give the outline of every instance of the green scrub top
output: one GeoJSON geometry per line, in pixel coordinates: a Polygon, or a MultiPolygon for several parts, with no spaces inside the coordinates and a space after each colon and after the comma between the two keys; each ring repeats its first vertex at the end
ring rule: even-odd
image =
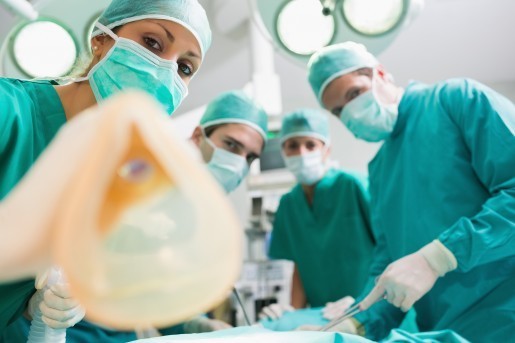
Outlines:
{"type": "Polygon", "coordinates": [[[369,201],[368,194],[363,185],[356,177],[337,169],[329,169],[323,178],[316,184],[312,206],[309,205],[300,183],[282,197],[275,217],[269,251],[270,258],[292,260],[298,268],[309,306],[319,307],[348,295],[357,296],[365,285],[375,240],[369,223],[369,201]]]}
{"type": "MultiPolygon", "coordinates": [[[[433,288],[414,305],[420,332],[449,329],[474,342],[512,342],[515,336],[515,106],[507,99],[475,81],[463,79],[454,79],[430,86],[412,82],[407,88],[400,103],[398,121],[393,131],[369,166],[372,224],[377,235],[377,245],[365,296],[372,287],[376,276],[383,272],[388,264],[419,249],[438,238],[456,257],[459,268],[438,279],[433,288]]],[[[377,340],[386,336],[389,330],[397,326],[404,314],[384,300],[355,317],[366,326],[367,337],[377,340]]]]}
{"type": "MultiPolygon", "coordinates": [[[[48,145],[58,130],[67,120],[60,100],[53,86],[48,82],[39,82],[23,81],[14,79],[0,78],[0,200],[4,198],[26,173],[40,154],[48,145]]],[[[18,317],[23,311],[28,300],[34,292],[34,279],[14,283],[0,284],[0,334],[7,325],[18,317]]]]}

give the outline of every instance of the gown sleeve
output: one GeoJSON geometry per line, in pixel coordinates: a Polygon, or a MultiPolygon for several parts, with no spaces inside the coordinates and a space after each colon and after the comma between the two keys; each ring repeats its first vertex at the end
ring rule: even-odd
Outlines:
{"type": "Polygon", "coordinates": [[[451,80],[442,90],[440,98],[443,107],[460,131],[470,156],[456,156],[462,159],[469,159],[477,177],[490,195],[476,214],[470,217],[462,217],[439,236],[439,240],[454,254],[458,262],[458,271],[465,272],[477,266],[515,256],[515,107],[512,102],[490,89],[472,80],[451,80]]]}

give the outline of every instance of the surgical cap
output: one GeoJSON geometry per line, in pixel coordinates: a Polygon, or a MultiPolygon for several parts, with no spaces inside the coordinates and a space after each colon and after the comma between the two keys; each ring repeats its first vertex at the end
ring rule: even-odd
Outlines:
{"type": "Polygon", "coordinates": [[[205,128],[216,125],[234,123],[247,125],[255,129],[262,137],[266,143],[268,128],[268,120],[267,115],[263,109],[253,100],[241,91],[230,91],[220,95],[209,104],[200,122],[200,127],[205,128]]]}
{"type": "MultiPolygon", "coordinates": [[[[206,12],[197,0],[113,0],[109,6],[103,12],[98,21],[102,24],[111,29],[124,24],[145,19],[160,19],[167,20],[178,23],[187,29],[194,35],[198,42],[201,50],[202,58],[204,57],[211,44],[211,31],[206,12]]],[[[97,29],[93,32],[92,37],[104,33],[97,29]]]]}
{"type": "Polygon", "coordinates": [[[379,64],[377,60],[373,55],[369,53],[364,45],[350,41],[325,47],[313,54],[308,63],[308,80],[319,102],[322,104],[322,96],[325,89],[334,79],[362,68],[373,68],[379,64]]]}
{"type": "Polygon", "coordinates": [[[329,145],[330,138],[328,118],[322,111],[313,109],[299,109],[288,114],[283,118],[280,136],[280,142],[283,143],[288,139],[294,137],[312,137],[320,140],[329,145]]]}

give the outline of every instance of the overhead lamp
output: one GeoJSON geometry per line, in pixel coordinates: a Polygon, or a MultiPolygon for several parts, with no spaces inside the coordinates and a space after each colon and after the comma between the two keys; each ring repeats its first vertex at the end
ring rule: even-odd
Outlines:
{"type": "MultiPolygon", "coordinates": [[[[83,60],[86,64],[90,58],[90,43],[92,24],[109,4],[111,0],[32,0],[30,3],[39,15],[39,19],[35,21],[28,21],[27,16],[17,17],[11,30],[0,32],[0,75],[15,78],[22,78],[47,77],[54,78],[66,75],[77,62],[83,60]]],[[[27,0],[0,0],[0,4],[8,3],[21,5],[27,0]]],[[[80,67],[88,67],[80,65],[83,62],[79,62],[80,67]]]]}
{"type": "Polygon", "coordinates": [[[52,20],[43,20],[23,24],[14,35],[11,41],[10,49],[13,59],[20,70],[28,76],[32,78],[54,76],[58,77],[64,75],[72,69],[78,54],[77,44],[72,32],[63,25],[52,20]]]}
{"type": "Polygon", "coordinates": [[[327,16],[322,13],[323,8],[320,2],[311,0],[299,0],[286,2],[277,17],[276,26],[277,33],[280,43],[292,52],[297,54],[304,55],[312,54],[320,48],[330,43],[334,37],[335,29],[335,24],[333,16],[327,16]]]}
{"type": "Polygon", "coordinates": [[[409,4],[409,0],[343,0],[340,7],[343,17],[349,26],[360,34],[373,36],[387,33],[393,29],[402,22],[403,17],[406,13],[409,4]]]}
{"type": "Polygon", "coordinates": [[[406,25],[414,19],[423,6],[424,0],[250,0],[253,17],[263,33],[278,47],[281,52],[303,63],[307,62],[310,56],[321,47],[344,41],[353,41],[364,44],[372,54],[378,54],[388,47],[406,25]]]}

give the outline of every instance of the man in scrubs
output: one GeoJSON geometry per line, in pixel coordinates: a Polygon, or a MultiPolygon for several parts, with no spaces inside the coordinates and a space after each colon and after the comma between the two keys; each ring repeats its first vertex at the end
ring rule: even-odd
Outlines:
{"type": "Polygon", "coordinates": [[[408,309],[415,306],[420,331],[450,329],[470,340],[480,342],[504,342],[514,340],[515,331],[515,105],[504,97],[478,82],[468,79],[453,79],[430,85],[413,82],[404,89],[394,84],[390,75],[362,45],[350,42],[324,48],[313,55],[309,63],[309,82],[320,103],[335,115],[358,138],[368,141],[385,141],[369,167],[372,224],[377,235],[377,245],[368,282],[360,297],[364,311],[354,317],[354,329],[372,339],[382,339],[393,328],[397,327],[408,309]]]}
{"type": "MultiPolygon", "coordinates": [[[[369,214],[369,197],[364,185],[357,177],[338,169],[329,166],[330,142],[328,116],[320,110],[308,109],[299,109],[285,116],[283,120],[280,135],[283,157],[287,167],[294,175],[298,183],[292,190],[281,198],[274,222],[269,254],[271,258],[292,260],[295,264],[292,282],[291,306],[282,306],[275,304],[263,309],[262,317],[276,319],[282,315],[283,311],[308,307],[322,307],[343,297],[349,295],[341,303],[352,304],[353,298],[358,295],[365,283],[375,241],[370,225],[369,214]]],[[[324,311],[325,318],[332,319],[331,311],[324,311]]]]}

